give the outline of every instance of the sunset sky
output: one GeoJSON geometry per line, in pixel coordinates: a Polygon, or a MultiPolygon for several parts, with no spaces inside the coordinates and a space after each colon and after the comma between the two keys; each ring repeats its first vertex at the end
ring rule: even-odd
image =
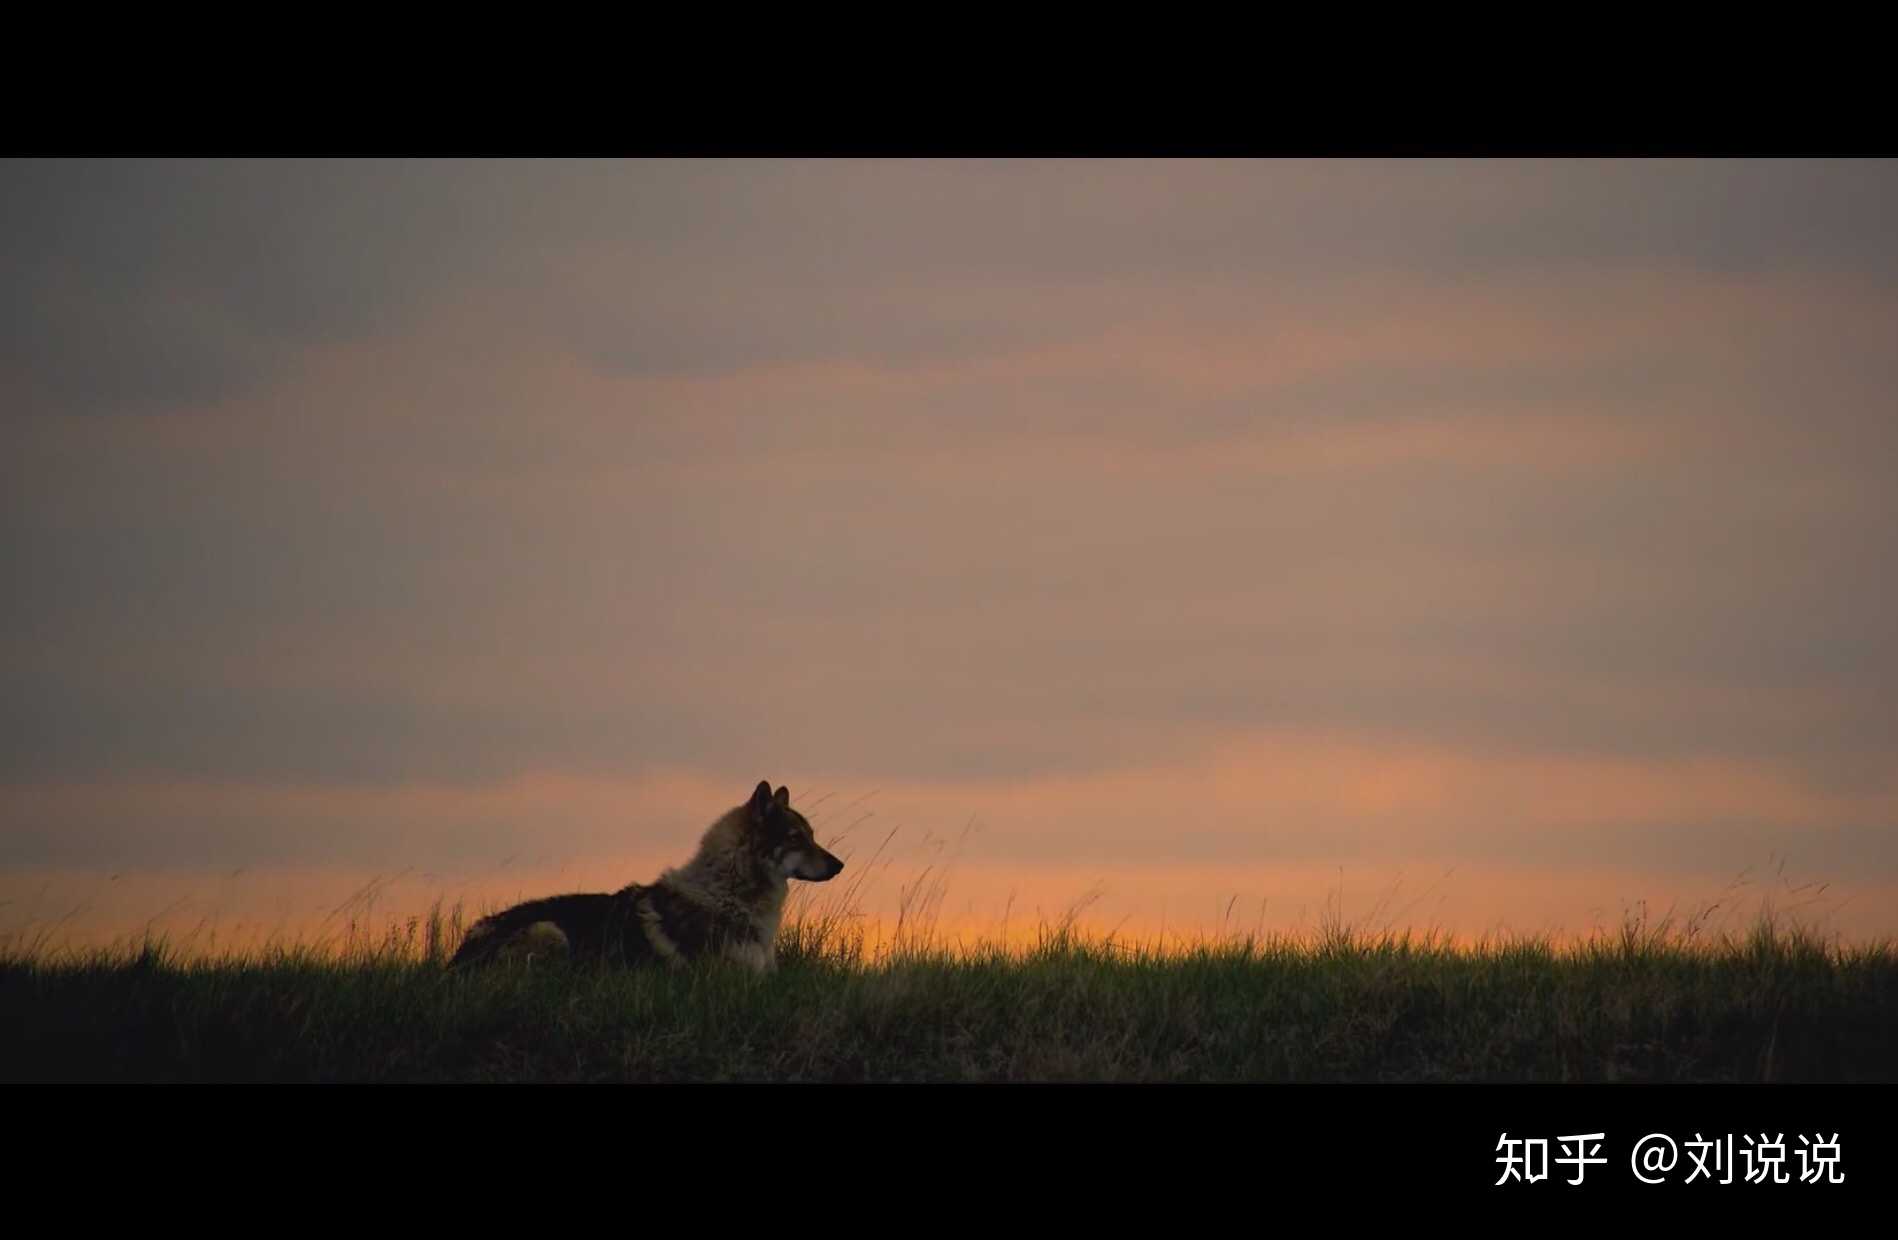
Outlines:
{"type": "Polygon", "coordinates": [[[1778,895],[1854,935],[1898,932],[1898,163],[1598,161],[401,161],[0,163],[0,936],[47,923],[112,931],[158,913],[298,923],[375,876],[401,875],[391,911],[445,891],[487,898],[623,885],[687,857],[706,823],[769,778],[867,859],[885,837],[892,868],[864,899],[885,916],[912,875],[954,862],[945,908],[980,925],[1102,891],[1090,914],[1139,928],[1233,919],[1289,927],[1339,897],[1346,914],[1457,928],[1582,929],[1627,907],[1778,895]]]}

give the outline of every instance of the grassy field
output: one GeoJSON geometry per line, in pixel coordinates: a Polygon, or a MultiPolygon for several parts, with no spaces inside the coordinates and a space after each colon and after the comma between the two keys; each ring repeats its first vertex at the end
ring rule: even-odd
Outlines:
{"type": "Polygon", "coordinates": [[[1852,947],[1763,921],[1749,935],[1706,938],[1690,926],[1638,924],[1567,946],[1532,940],[1456,946],[1427,936],[1358,932],[1334,922],[1304,937],[1246,937],[1159,948],[1084,936],[1063,922],[1024,946],[945,946],[922,934],[875,951],[839,917],[807,914],[786,925],[777,973],[762,978],[729,966],[621,974],[539,963],[472,975],[447,974],[440,961],[458,937],[458,916],[407,922],[378,939],[190,957],[155,943],[81,954],[17,944],[0,952],[0,1080],[15,1081],[801,1081],[824,1082],[1107,1081],[1891,1081],[1898,1078],[1898,950],[1890,944],[1852,947]]]}

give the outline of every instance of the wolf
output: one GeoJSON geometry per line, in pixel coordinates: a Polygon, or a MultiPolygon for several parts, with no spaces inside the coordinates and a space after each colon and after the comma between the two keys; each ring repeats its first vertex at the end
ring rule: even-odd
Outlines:
{"type": "Polygon", "coordinates": [[[621,967],[656,961],[679,966],[710,957],[736,960],[762,973],[776,968],[775,944],[790,879],[827,882],[844,869],[844,862],[817,844],[810,823],[789,805],[789,788],[761,781],[747,802],[724,813],[705,831],[696,854],[686,865],[667,870],[651,884],[633,884],[611,893],[574,893],[528,901],[481,919],[469,930],[448,968],[457,969],[510,957],[542,955],[621,967]]]}

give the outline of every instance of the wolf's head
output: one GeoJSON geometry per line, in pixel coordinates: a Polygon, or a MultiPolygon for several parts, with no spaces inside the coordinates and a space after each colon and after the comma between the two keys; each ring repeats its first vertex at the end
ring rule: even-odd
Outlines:
{"type": "Polygon", "coordinates": [[[817,844],[810,823],[790,806],[788,788],[780,786],[774,794],[768,782],[759,782],[746,808],[747,834],[753,848],[785,878],[795,878],[818,882],[830,880],[844,868],[843,862],[817,844]]]}

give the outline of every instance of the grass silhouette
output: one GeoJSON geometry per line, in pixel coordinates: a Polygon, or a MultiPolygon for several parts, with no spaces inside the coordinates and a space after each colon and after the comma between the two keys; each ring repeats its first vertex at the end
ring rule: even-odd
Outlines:
{"type": "Polygon", "coordinates": [[[1228,920],[1217,934],[1129,937],[1081,928],[1094,891],[1026,933],[968,940],[940,928],[953,865],[932,862],[901,888],[893,933],[868,924],[859,907],[866,887],[886,874],[891,832],[841,883],[796,887],[778,943],[778,970],[762,977],[734,965],[615,971],[545,961],[460,975],[443,969],[472,916],[458,904],[377,926],[374,882],[344,902],[315,939],[215,951],[214,939],[177,945],[152,934],[108,948],[59,949],[42,933],[0,946],[0,1078],[10,1081],[1888,1081],[1898,1077],[1898,949],[1890,942],[1849,945],[1769,906],[1741,933],[1712,928],[1713,905],[1685,918],[1634,906],[1619,926],[1570,941],[1518,934],[1467,942],[1396,926],[1403,913],[1388,898],[1354,924],[1336,898],[1305,933],[1234,932],[1228,920]]]}

